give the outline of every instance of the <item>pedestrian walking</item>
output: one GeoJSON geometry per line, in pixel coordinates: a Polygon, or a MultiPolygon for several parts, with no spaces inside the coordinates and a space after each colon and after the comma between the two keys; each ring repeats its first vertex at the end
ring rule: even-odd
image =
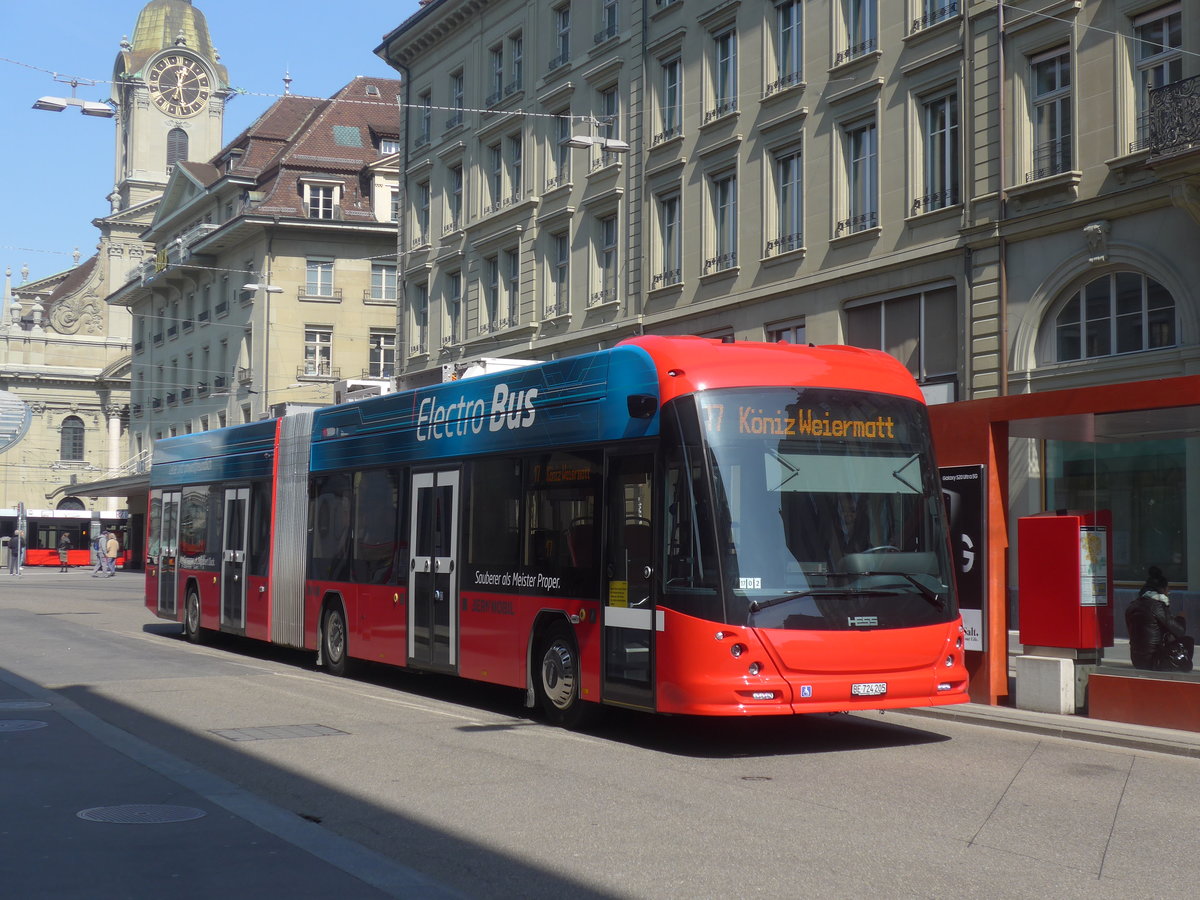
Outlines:
{"type": "Polygon", "coordinates": [[[92,547],[96,555],[96,560],[95,567],[92,573],[92,577],[103,577],[106,573],[106,534],[102,533],[93,541],[92,547]]]}
{"type": "Polygon", "coordinates": [[[120,551],[120,546],[115,532],[109,531],[107,535],[105,556],[107,568],[106,575],[112,578],[115,574],[115,563],[120,551]]]}
{"type": "Polygon", "coordinates": [[[9,575],[21,576],[22,558],[24,550],[24,536],[22,531],[16,530],[9,540],[9,575]]]}
{"type": "Polygon", "coordinates": [[[57,549],[60,563],[60,572],[67,572],[69,568],[68,560],[69,556],[69,552],[72,548],[72,543],[69,534],[64,531],[59,540],[57,549]]]}

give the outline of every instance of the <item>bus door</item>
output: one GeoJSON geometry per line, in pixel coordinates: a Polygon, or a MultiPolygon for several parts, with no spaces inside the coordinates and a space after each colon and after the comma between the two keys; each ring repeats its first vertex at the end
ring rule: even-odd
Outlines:
{"type": "Polygon", "coordinates": [[[413,472],[410,513],[410,557],[408,577],[408,655],[410,664],[452,670],[457,664],[457,603],[458,587],[457,564],[458,504],[460,475],[458,471],[413,472]]]}
{"type": "Polygon", "coordinates": [[[603,613],[604,668],[603,677],[603,696],[606,701],[647,709],[654,708],[654,655],[657,615],[654,588],[655,581],[652,525],[654,456],[650,454],[610,455],[607,460],[606,493],[605,589],[603,613]]]}
{"type": "Polygon", "coordinates": [[[246,582],[245,575],[250,491],[248,487],[225,488],[221,574],[221,607],[220,628],[244,633],[246,620],[246,582]]]}
{"type": "Polygon", "coordinates": [[[161,510],[159,518],[159,534],[157,562],[158,568],[158,613],[173,616],[177,609],[177,565],[178,537],[181,501],[181,491],[163,491],[161,499],[161,510]]]}

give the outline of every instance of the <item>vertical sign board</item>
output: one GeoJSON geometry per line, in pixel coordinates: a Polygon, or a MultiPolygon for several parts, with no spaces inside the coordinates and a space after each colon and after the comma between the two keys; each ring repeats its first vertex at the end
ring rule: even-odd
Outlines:
{"type": "Polygon", "coordinates": [[[940,467],[943,496],[946,502],[959,603],[965,631],[965,649],[975,651],[986,651],[985,611],[986,607],[986,490],[985,465],[940,467]]]}
{"type": "Polygon", "coordinates": [[[1102,526],[1080,526],[1080,606],[1108,606],[1108,586],[1107,529],[1102,526]]]}

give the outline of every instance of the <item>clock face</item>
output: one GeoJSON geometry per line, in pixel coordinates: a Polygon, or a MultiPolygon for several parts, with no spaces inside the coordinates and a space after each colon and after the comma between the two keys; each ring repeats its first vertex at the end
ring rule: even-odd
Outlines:
{"type": "Polygon", "coordinates": [[[176,55],[167,55],[157,60],[151,68],[147,78],[150,94],[157,106],[169,115],[180,117],[194,116],[204,108],[210,96],[211,88],[208,74],[199,63],[188,57],[176,55]]]}

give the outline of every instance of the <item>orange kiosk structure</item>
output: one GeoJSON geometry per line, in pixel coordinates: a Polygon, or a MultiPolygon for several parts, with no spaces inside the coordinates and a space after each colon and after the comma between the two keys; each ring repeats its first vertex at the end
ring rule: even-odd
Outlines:
{"type": "MultiPolygon", "coordinates": [[[[1085,442],[1136,437],[1200,420],[1200,376],[1179,377],[970,400],[930,407],[936,453],[941,466],[982,466],[985,474],[986,540],[980,551],[986,555],[983,626],[986,631],[983,650],[967,653],[971,700],[997,706],[1009,695],[1008,630],[1018,623],[1010,622],[1008,597],[1011,586],[1009,561],[1010,533],[1009,438],[1059,439],[1085,442]]],[[[1165,724],[1154,709],[1172,702],[1180,690],[1194,691],[1200,700],[1200,681],[1184,683],[1134,677],[1094,676],[1091,680],[1089,704],[1092,716],[1149,724],[1165,724]],[[1110,703],[1109,696],[1120,696],[1118,702],[1110,703]]],[[[1185,722],[1173,717],[1170,727],[1200,729],[1200,703],[1189,702],[1194,714],[1185,722]]],[[[1113,616],[1123,613],[1109,605],[1108,635],[1113,616]]],[[[1200,427],[1192,427],[1187,436],[1200,435],[1200,427]]]]}

